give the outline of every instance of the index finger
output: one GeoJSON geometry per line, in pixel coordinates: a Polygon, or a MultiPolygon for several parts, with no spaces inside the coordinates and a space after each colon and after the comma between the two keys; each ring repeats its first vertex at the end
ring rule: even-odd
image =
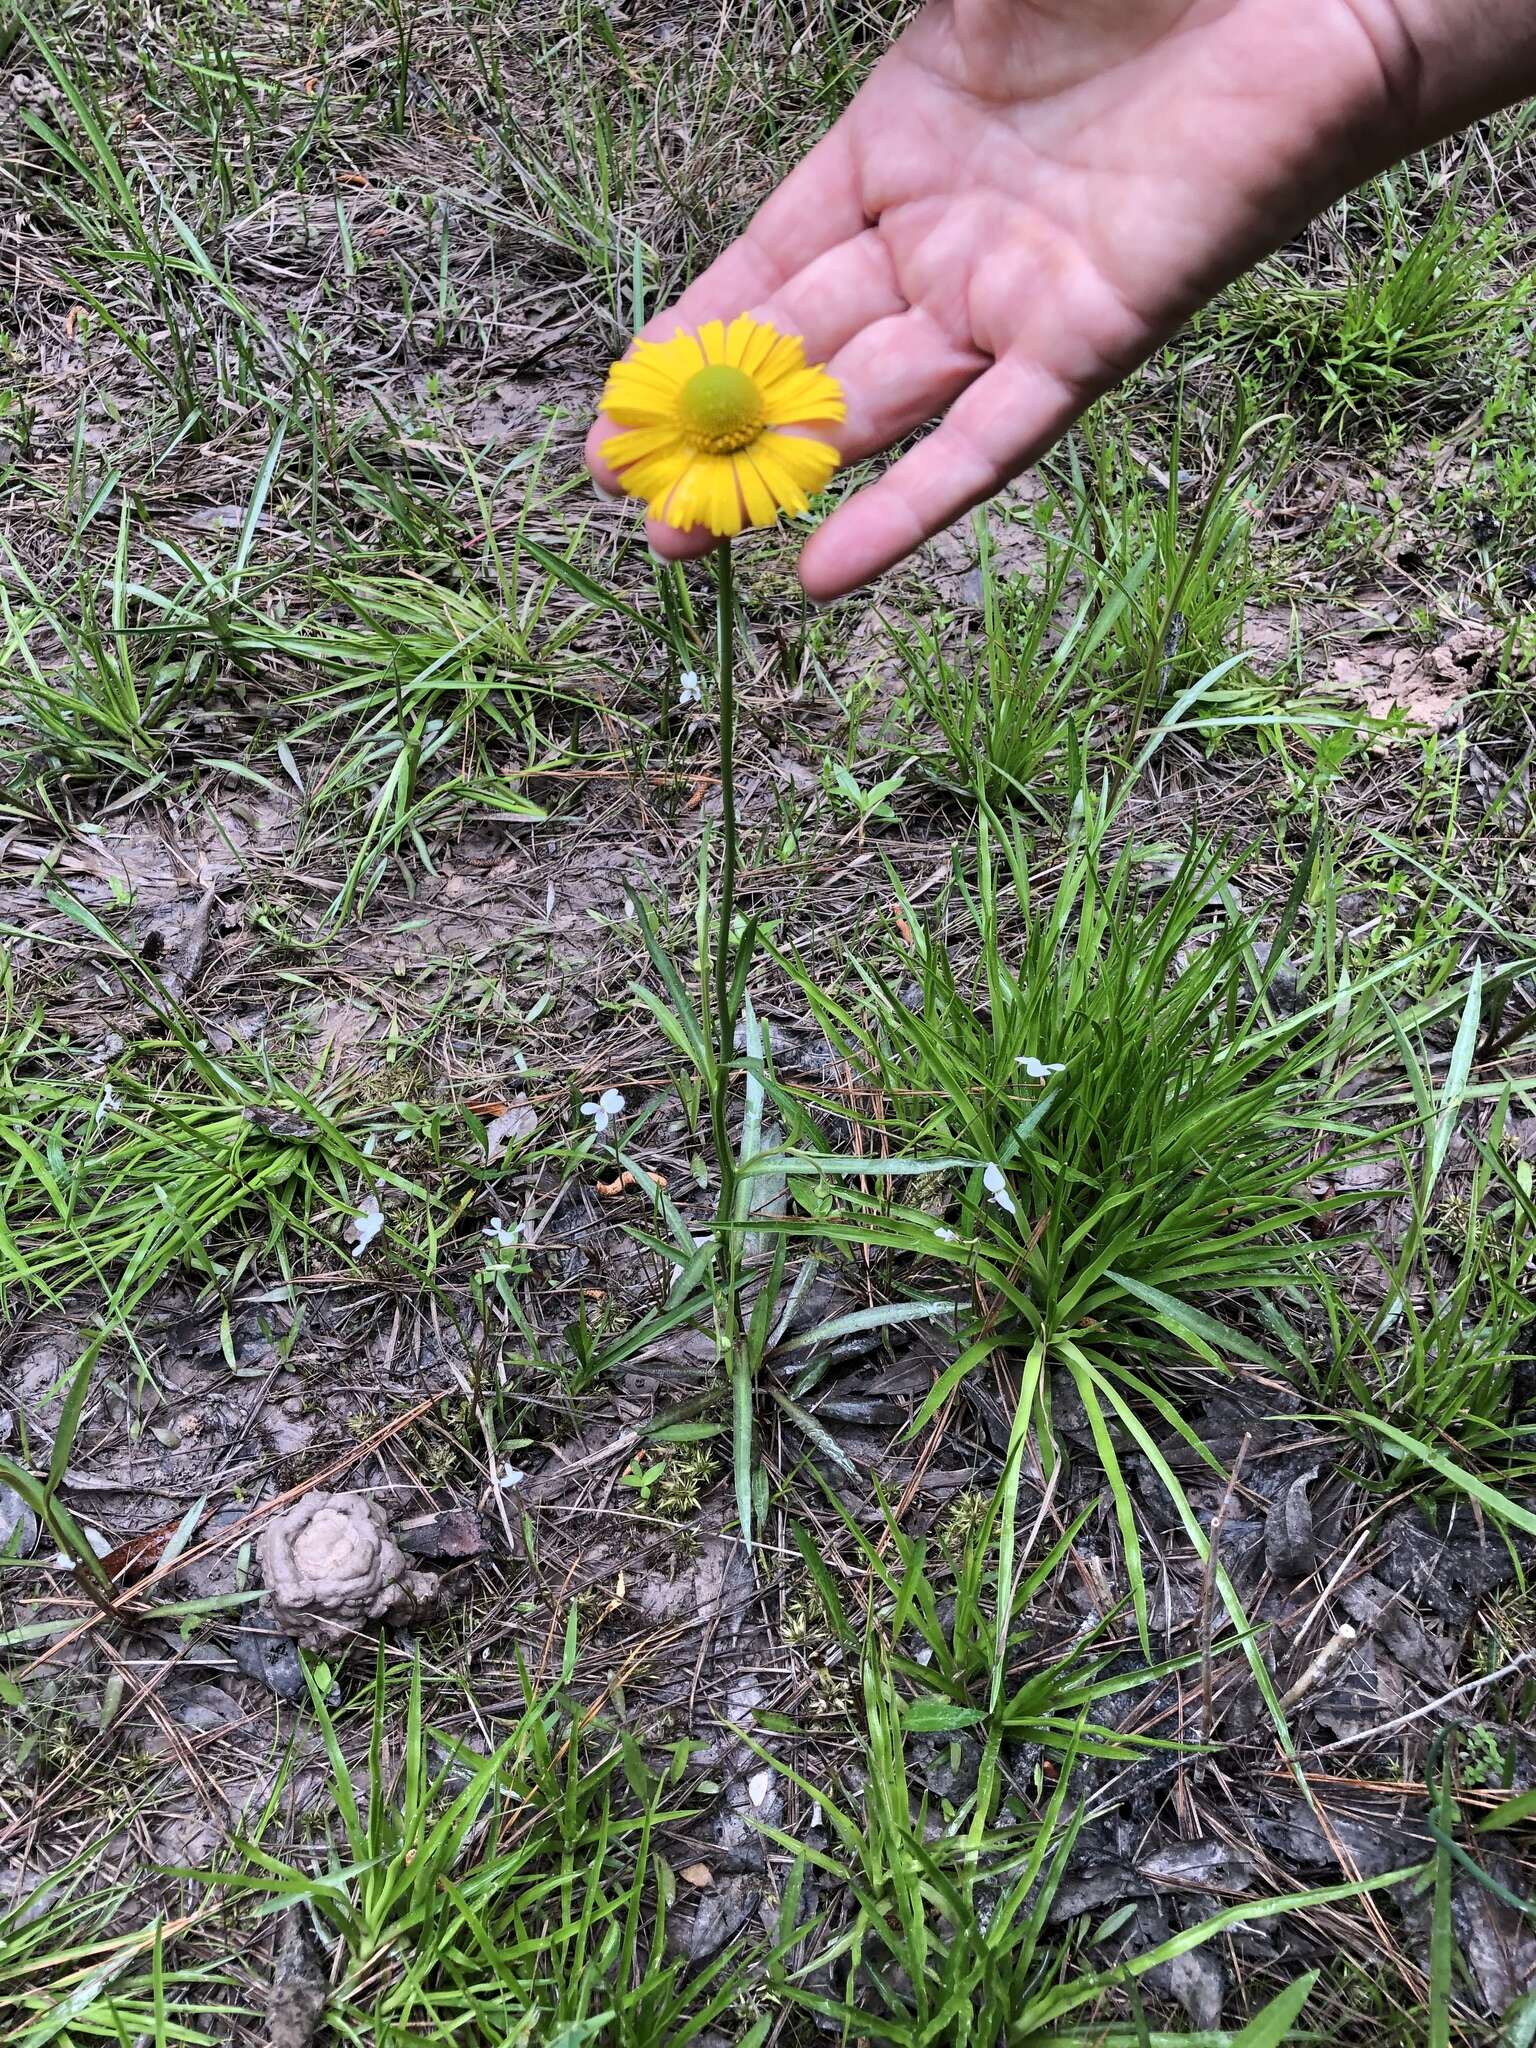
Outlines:
{"type": "Polygon", "coordinates": [[[764,300],[823,253],[861,232],[867,224],[847,123],[840,120],[764,202],[741,235],[673,303],[646,323],[637,339],[667,340],[681,327],[695,328],[708,319],[729,319],[764,300]]]}

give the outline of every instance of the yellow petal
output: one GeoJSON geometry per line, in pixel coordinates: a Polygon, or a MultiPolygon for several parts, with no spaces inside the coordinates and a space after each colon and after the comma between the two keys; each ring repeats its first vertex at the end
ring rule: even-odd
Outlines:
{"type": "Polygon", "coordinates": [[[618,398],[665,395],[677,387],[677,380],[663,375],[642,364],[631,362],[615,363],[610,370],[604,386],[604,398],[618,398]]]}
{"type": "Polygon", "coordinates": [[[706,359],[697,333],[685,327],[680,327],[674,335],[662,343],[647,342],[641,345],[647,350],[654,350],[665,356],[668,373],[684,379],[703,365],[706,359]]]}
{"type": "Polygon", "coordinates": [[[671,403],[647,402],[619,402],[609,399],[599,408],[604,416],[618,426],[629,428],[653,429],[675,424],[675,409],[671,403]]]}
{"type": "Polygon", "coordinates": [[[620,480],[627,494],[645,499],[649,502],[665,499],[686,472],[692,460],[692,451],[682,448],[670,448],[654,456],[643,458],[625,469],[620,480]]]}
{"type": "Polygon", "coordinates": [[[670,489],[652,498],[649,504],[650,515],[678,529],[685,529],[694,523],[691,511],[696,495],[696,485],[692,477],[700,459],[693,456],[676,477],[670,489]]]}
{"type": "Polygon", "coordinates": [[[678,384],[660,378],[636,364],[616,364],[609,374],[600,403],[600,410],[624,424],[639,424],[669,416],[675,407],[678,384]]]}
{"type": "Polygon", "coordinates": [[[678,386],[699,366],[699,353],[693,336],[683,333],[664,343],[637,340],[627,357],[614,365],[610,375],[621,379],[632,377],[668,389],[678,386]]]}
{"type": "Polygon", "coordinates": [[[656,456],[669,449],[686,452],[686,446],[673,423],[655,425],[646,424],[637,430],[614,436],[603,444],[602,456],[614,468],[620,470],[645,458],[656,456]]]}
{"type": "Polygon", "coordinates": [[[605,410],[612,404],[651,405],[674,403],[678,385],[636,371],[632,365],[616,365],[605,383],[600,407],[605,410]]]}
{"type": "Polygon", "coordinates": [[[719,537],[730,537],[740,532],[742,524],[734,463],[730,457],[699,456],[690,466],[667,501],[661,515],[669,525],[682,529],[701,526],[719,537]]]}
{"type": "Polygon", "coordinates": [[[763,395],[764,421],[772,427],[819,421],[842,421],[846,416],[846,402],[837,381],[820,370],[806,370],[776,380],[771,386],[759,379],[763,395]]]}
{"type": "MultiPolygon", "coordinates": [[[[671,516],[671,506],[686,483],[688,474],[697,459],[689,450],[687,460],[670,465],[670,476],[664,487],[647,491],[647,509],[650,516],[667,523],[677,523],[671,516]]],[[[661,468],[659,463],[648,467],[661,468]]]]}
{"type": "Polygon", "coordinates": [[[688,375],[686,358],[680,357],[670,344],[662,348],[638,342],[632,354],[614,363],[609,372],[611,381],[633,380],[661,388],[670,388],[688,375]]]}
{"type": "Polygon", "coordinates": [[[626,358],[613,365],[609,379],[634,378],[644,380],[650,387],[668,391],[677,390],[702,364],[702,354],[696,337],[685,329],[663,342],[636,340],[626,358]]]}
{"type": "Polygon", "coordinates": [[[765,435],[760,437],[745,454],[745,460],[750,463],[776,506],[797,515],[808,509],[807,498],[791,471],[779,460],[774,443],[783,437],[765,435]]]}
{"type": "Polygon", "coordinates": [[[706,364],[723,364],[728,361],[726,332],[724,323],[718,320],[703,322],[698,331],[698,338],[706,364]]]}
{"type": "Polygon", "coordinates": [[[797,335],[776,335],[773,344],[754,373],[760,383],[765,385],[778,378],[805,369],[806,363],[803,340],[797,335]]]}
{"type": "Polygon", "coordinates": [[[756,379],[763,363],[770,354],[780,338],[776,329],[765,323],[754,321],[743,315],[740,324],[747,330],[742,343],[738,366],[756,379]]]}
{"type": "Polygon", "coordinates": [[[770,447],[773,455],[804,490],[811,492],[821,491],[839,466],[840,458],[836,449],[824,442],[785,433],[773,432],[761,436],[753,451],[765,445],[770,447]]]}
{"type": "Polygon", "coordinates": [[[754,526],[767,526],[773,524],[778,514],[778,503],[752,460],[752,449],[747,449],[737,460],[737,478],[744,502],[747,524],[754,526]]]}
{"type": "Polygon", "coordinates": [[[709,482],[710,493],[707,523],[713,533],[723,537],[733,537],[742,531],[744,523],[740,485],[738,479],[739,463],[733,458],[727,458],[713,466],[709,482]]]}
{"type": "Polygon", "coordinates": [[[754,321],[750,315],[744,314],[738,316],[731,322],[726,335],[725,361],[735,367],[747,368],[745,359],[755,340],[763,331],[762,324],[754,321]]]}

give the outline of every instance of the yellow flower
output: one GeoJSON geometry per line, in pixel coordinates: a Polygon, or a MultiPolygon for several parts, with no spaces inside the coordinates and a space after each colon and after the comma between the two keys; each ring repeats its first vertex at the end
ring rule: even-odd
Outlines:
{"type": "Polygon", "coordinates": [[[840,462],[834,447],[785,429],[817,422],[841,421],[847,413],[841,387],[822,367],[807,365],[802,341],[743,314],[729,324],[714,320],[663,343],[638,341],[630,358],[611,367],[600,410],[625,431],[605,443],[603,453],[630,495],[645,499],[651,515],[676,528],[703,526],[719,537],[735,536],[746,526],[771,524],[780,511],[802,514],[811,495],[825,486],[840,462]]]}

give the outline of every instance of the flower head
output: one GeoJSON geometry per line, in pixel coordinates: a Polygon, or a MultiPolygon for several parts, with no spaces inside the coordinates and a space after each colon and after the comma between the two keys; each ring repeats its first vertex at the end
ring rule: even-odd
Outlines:
{"type": "Polygon", "coordinates": [[[683,672],[680,677],[676,708],[681,709],[702,705],[702,679],[697,672],[689,670],[683,672]]]}
{"type": "Polygon", "coordinates": [[[1010,1216],[1017,1216],[1017,1211],[1002,1167],[996,1163],[987,1163],[983,1173],[983,1185],[991,1200],[1002,1210],[1010,1216]]]}
{"type": "Polygon", "coordinates": [[[518,1220],[507,1222],[498,1214],[483,1231],[483,1235],[494,1239],[498,1248],[504,1250],[515,1248],[520,1242],[523,1226],[518,1220]]]}
{"type": "Polygon", "coordinates": [[[377,1194],[369,1194],[364,1199],[358,1212],[350,1218],[349,1227],[356,1253],[361,1258],[384,1228],[385,1219],[377,1194]]]}
{"type": "Polygon", "coordinates": [[[837,469],[840,457],[832,446],[787,429],[844,419],[846,408],[841,387],[822,367],[807,365],[802,341],[743,314],[729,324],[713,320],[662,343],[638,341],[631,355],[611,368],[600,409],[624,431],[606,443],[603,452],[629,494],[645,499],[651,515],[676,528],[702,526],[719,537],[735,536],[747,526],[771,524],[781,510],[800,515],[837,469]]]}
{"type": "Polygon", "coordinates": [[[601,1134],[607,1131],[613,1119],[624,1111],[627,1100],[618,1089],[608,1088],[594,1101],[584,1102],[581,1106],[582,1115],[592,1118],[595,1132],[601,1134]]]}
{"type": "Polygon", "coordinates": [[[1040,1081],[1065,1071],[1065,1063],[1053,1063],[1043,1062],[1033,1055],[1026,1054],[1016,1058],[1015,1065],[1023,1068],[1026,1078],[1032,1081],[1040,1081]]]}

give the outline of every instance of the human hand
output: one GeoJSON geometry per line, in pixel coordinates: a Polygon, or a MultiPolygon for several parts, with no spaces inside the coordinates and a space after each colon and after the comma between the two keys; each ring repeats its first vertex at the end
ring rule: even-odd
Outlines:
{"type": "MultiPolygon", "coordinates": [[[[650,340],[745,310],[804,340],[810,361],[826,361],[848,396],[847,420],[826,434],[849,462],[877,453],[942,414],[942,424],[822,524],[802,552],[801,579],[814,599],[836,597],[890,566],[1036,460],[1095,398],[1135,367],[1223,284],[1290,236],[1320,207],[1420,139],[1419,51],[1399,0],[933,0],[875,69],[844,115],[708,271],[643,333],[650,340]]],[[[704,553],[713,537],[649,521],[651,545],[670,558],[704,553]]],[[[600,419],[588,439],[588,461],[600,485],[620,488],[601,451],[614,429],[600,419]]]]}

